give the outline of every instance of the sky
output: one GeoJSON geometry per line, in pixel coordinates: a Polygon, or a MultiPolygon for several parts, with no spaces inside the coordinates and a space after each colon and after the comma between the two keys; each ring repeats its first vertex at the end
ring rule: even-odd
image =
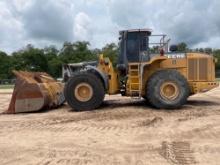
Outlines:
{"type": "Polygon", "coordinates": [[[71,42],[78,41],[89,41],[92,48],[101,48],[107,43],[118,42],[118,31],[126,29],[149,28],[153,30],[153,34],[166,34],[172,39],[172,43],[186,42],[191,48],[200,47],[205,47],[220,48],[220,0],[0,0],[0,50],[10,53],[25,47],[28,44],[32,44],[37,47],[44,48],[42,47],[53,45],[61,47],[65,41],[71,42]]]}

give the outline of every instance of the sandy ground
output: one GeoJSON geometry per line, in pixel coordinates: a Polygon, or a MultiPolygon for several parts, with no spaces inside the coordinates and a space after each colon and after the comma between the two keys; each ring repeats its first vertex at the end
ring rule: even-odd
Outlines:
{"type": "MultiPolygon", "coordinates": [[[[219,164],[220,160],[220,87],[214,90],[205,94],[201,94],[191,97],[186,105],[182,109],[173,111],[161,110],[156,110],[147,105],[144,100],[134,100],[117,96],[106,96],[106,100],[101,109],[91,112],[74,112],[66,105],[59,109],[37,113],[13,115],[0,115],[0,165],[13,164],[17,165],[32,164],[47,165],[62,164],[85,165],[83,164],[102,165],[146,165],[157,164],[161,165],[172,164],[215,164],[219,164]]],[[[11,96],[10,91],[0,91],[0,111],[6,110],[11,96]]]]}

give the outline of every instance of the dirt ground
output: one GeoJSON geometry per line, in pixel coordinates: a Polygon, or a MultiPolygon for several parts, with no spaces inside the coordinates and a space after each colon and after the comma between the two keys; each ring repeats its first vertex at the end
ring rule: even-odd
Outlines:
{"type": "MultiPolygon", "coordinates": [[[[0,115],[0,165],[11,164],[19,165],[30,164],[44,165],[65,164],[82,165],[86,164],[99,165],[146,165],[187,164],[192,164],[217,165],[220,161],[220,87],[210,92],[190,97],[188,103],[182,109],[170,111],[164,110],[156,110],[147,105],[144,100],[136,100],[128,98],[123,98],[119,96],[106,96],[106,99],[101,109],[90,112],[74,112],[66,105],[59,109],[55,110],[45,111],[38,113],[11,115],[0,115]]],[[[11,96],[10,91],[2,90],[0,96],[0,111],[7,109],[11,96]]]]}

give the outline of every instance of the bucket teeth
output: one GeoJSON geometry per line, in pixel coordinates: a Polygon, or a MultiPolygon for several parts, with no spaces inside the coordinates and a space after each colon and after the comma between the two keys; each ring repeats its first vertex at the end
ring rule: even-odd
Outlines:
{"type": "Polygon", "coordinates": [[[11,114],[12,114],[24,112],[34,112],[39,111],[43,109],[49,109],[56,108],[62,105],[65,101],[64,97],[63,92],[64,85],[62,83],[58,82],[49,75],[47,73],[31,72],[17,71],[13,71],[13,72],[16,76],[16,80],[15,85],[10,104],[8,110],[4,113],[11,114]]]}

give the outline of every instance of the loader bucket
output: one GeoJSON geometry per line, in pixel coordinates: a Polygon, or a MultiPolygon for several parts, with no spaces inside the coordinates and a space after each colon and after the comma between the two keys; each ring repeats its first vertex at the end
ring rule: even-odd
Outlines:
{"type": "Polygon", "coordinates": [[[12,72],[16,75],[16,80],[15,85],[10,104],[8,110],[4,113],[11,114],[26,112],[34,112],[39,111],[43,109],[49,109],[56,108],[62,105],[65,101],[64,97],[63,92],[64,85],[62,83],[58,82],[55,80],[49,75],[45,73],[34,72],[14,71],[12,72]]]}

